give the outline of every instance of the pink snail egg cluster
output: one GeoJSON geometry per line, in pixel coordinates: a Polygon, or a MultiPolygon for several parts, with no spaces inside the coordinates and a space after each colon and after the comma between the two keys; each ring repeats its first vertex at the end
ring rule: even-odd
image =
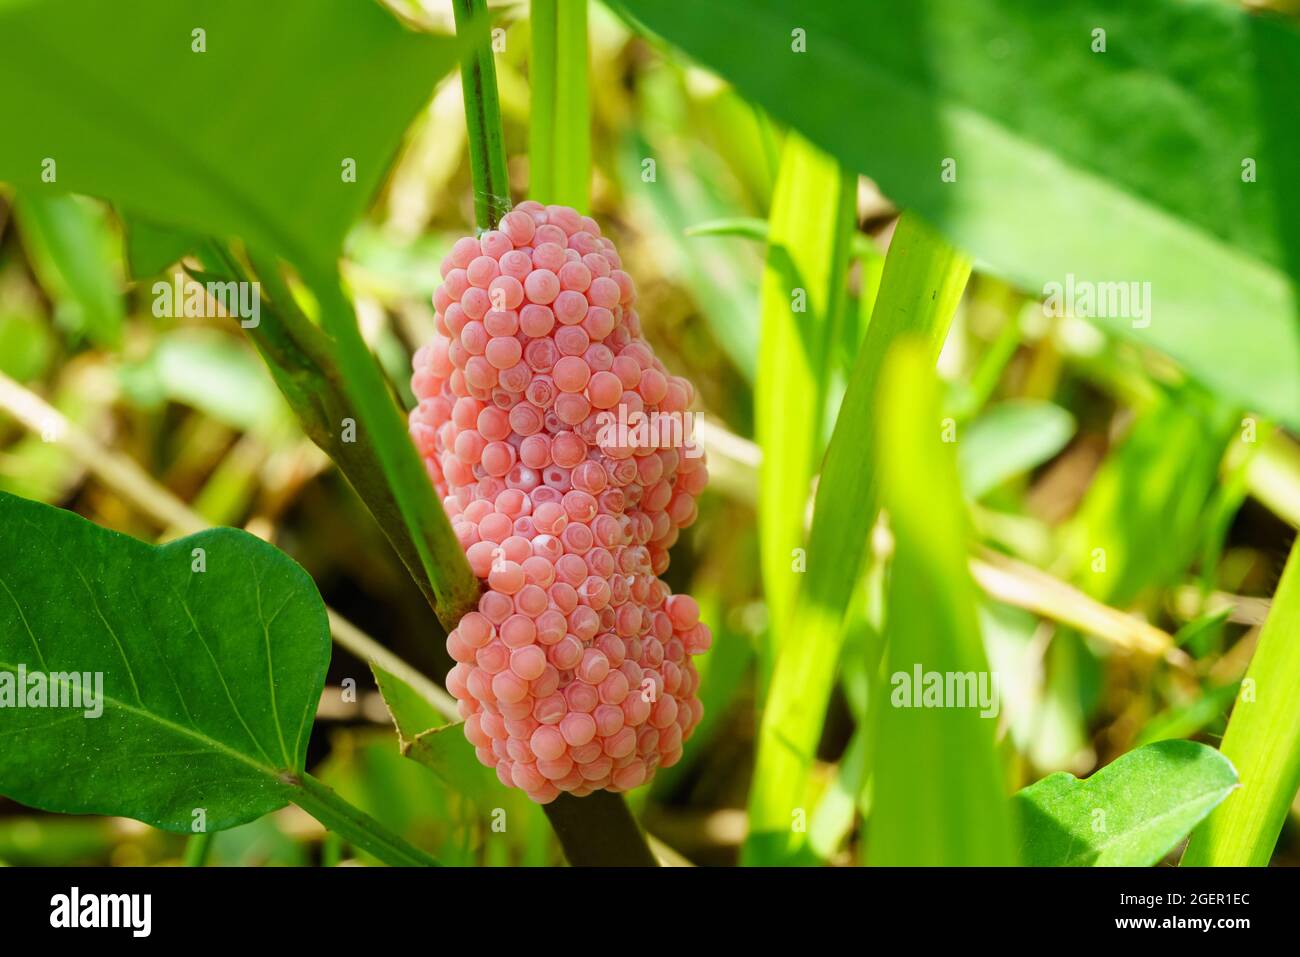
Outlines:
{"type": "Polygon", "coordinates": [[[693,523],[708,471],[696,446],[638,441],[610,425],[661,415],[684,417],[695,393],[687,379],[669,374],[641,336],[633,286],[612,243],[593,220],[572,209],[529,201],[504,216],[498,229],[458,240],[441,266],[444,281],[434,294],[438,335],[414,355],[412,386],[420,402],[410,415],[410,430],[475,574],[487,583],[476,611],[466,614],[446,640],[455,665],[446,678],[480,760],[540,804],[564,791],[581,797],[597,789],[625,791],[650,781],[657,768],[674,765],[703,712],[692,657],[707,650],[712,638],[692,597],[672,594],[661,578],[680,529],[693,523]]]}

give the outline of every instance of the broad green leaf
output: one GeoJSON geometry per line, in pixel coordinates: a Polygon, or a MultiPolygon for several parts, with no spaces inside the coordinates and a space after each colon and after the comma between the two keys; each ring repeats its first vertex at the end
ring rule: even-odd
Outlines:
{"type": "Polygon", "coordinates": [[[1300,329],[1295,288],[1300,281],[1300,195],[1293,189],[1300,155],[1300,99],[1288,94],[1300,60],[1300,29],[1280,17],[1259,16],[1223,0],[1096,0],[1046,5],[1007,0],[919,0],[902,5],[884,0],[803,4],[794,15],[787,0],[610,0],[644,25],[735,84],[739,92],[798,130],[849,166],[872,177],[892,200],[915,211],[997,274],[1035,292],[1054,281],[1149,283],[1148,310],[1118,309],[1097,320],[1105,329],[1170,354],[1223,396],[1300,426],[1300,329]]]}
{"type": "Polygon", "coordinates": [[[199,244],[196,238],[182,231],[157,225],[146,219],[119,213],[125,233],[126,260],[131,276],[138,280],[154,276],[176,263],[199,244]]]}
{"type": "Polygon", "coordinates": [[[1064,771],[1053,774],[1018,792],[1012,799],[1022,826],[1021,863],[1030,866],[1118,866],[1143,867],[1155,865],[1239,785],[1232,763],[1215,749],[1192,741],[1168,740],[1141,747],[1121,756],[1083,781],[1064,771]]]}
{"type": "Polygon", "coordinates": [[[588,0],[530,0],[531,53],[530,64],[529,197],[539,202],[569,205],[584,213],[589,211],[591,164],[591,99],[589,91],[588,0]]]}
{"type": "Polygon", "coordinates": [[[302,265],[328,263],[381,179],[407,123],[456,60],[454,40],[411,33],[377,3],[348,0],[224,0],[197,10],[165,0],[140,0],[125,17],[120,8],[90,0],[6,0],[0,4],[0,86],[11,90],[0,147],[0,178],[36,190],[95,194],[159,225],[187,227],[205,235],[238,236],[302,265]]]}
{"type": "Polygon", "coordinates": [[[960,432],[958,438],[958,465],[964,491],[969,498],[978,499],[1012,477],[1034,468],[1055,456],[1069,441],[1075,430],[1074,419],[1069,412],[1050,402],[1025,399],[1002,402],[984,411],[960,432]]]}
{"type": "Polygon", "coordinates": [[[1004,865],[1014,863],[1013,826],[1002,788],[995,734],[1000,706],[999,694],[982,646],[968,564],[969,531],[951,444],[943,441],[938,387],[930,344],[910,336],[891,348],[879,387],[876,453],[881,475],[881,497],[895,541],[888,585],[885,631],[887,687],[882,686],[876,726],[871,818],[868,824],[867,859],[873,865],[1004,865]]]}
{"type": "Polygon", "coordinates": [[[1220,746],[1224,756],[1234,762],[1243,786],[1192,835],[1183,864],[1225,866],[1267,866],[1286,816],[1300,786],[1300,708],[1296,708],[1295,691],[1300,685],[1300,598],[1300,544],[1293,547],[1220,746]]]}
{"type": "Polygon", "coordinates": [[[15,214],[29,258],[42,284],[55,303],[55,320],[74,336],[85,336],[96,344],[113,347],[120,343],[124,309],[119,279],[111,253],[114,245],[104,209],[80,197],[42,193],[33,189],[19,194],[15,204],[15,214]]]}
{"type": "Polygon", "coordinates": [[[0,493],[0,702],[0,735],[0,792],[22,803],[56,812],[123,815],[172,831],[189,832],[201,808],[212,831],[247,822],[294,799],[293,777],[302,775],[307,744],[330,653],[328,622],[314,583],[294,561],[257,537],[232,529],[213,529],[156,547],[99,527],[66,511],[0,493]],[[89,675],[99,701],[85,707],[17,707],[19,669],[26,672],[29,690],[44,682],[65,701],[74,700],[75,676],[89,675]]]}
{"type": "Polygon", "coordinates": [[[808,801],[809,776],[833,684],[843,638],[843,623],[878,511],[876,434],[879,424],[874,404],[885,353],[898,336],[911,333],[927,339],[934,360],[937,356],[970,271],[970,262],[909,213],[902,216],[892,239],[875,308],[853,368],[826,453],[816,495],[807,566],[791,620],[798,631],[784,643],[776,662],[761,725],[756,771],[749,802],[750,830],[743,857],[747,862],[769,864],[805,859],[806,834],[791,828],[791,816],[808,801]]]}
{"type": "Polygon", "coordinates": [[[790,638],[790,615],[804,565],[805,519],[813,473],[822,451],[825,406],[829,393],[831,352],[845,300],[845,276],[854,224],[855,178],[801,136],[791,134],[786,138],[774,194],[761,292],[761,327],[755,395],[756,438],[763,454],[759,472],[759,528],[764,591],[770,623],[764,669],[769,672],[778,649],[790,638]]]}

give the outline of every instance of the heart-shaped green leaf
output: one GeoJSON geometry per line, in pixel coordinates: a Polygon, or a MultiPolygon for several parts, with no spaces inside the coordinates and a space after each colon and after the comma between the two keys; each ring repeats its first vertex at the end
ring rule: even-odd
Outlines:
{"type": "Polygon", "coordinates": [[[1022,863],[1034,866],[1152,866],[1160,861],[1239,784],[1237,774],[1230,761],[1212,747],[1184,740],[1165,740],[1130,751],[1083,781],[1066,772],[1056,772],[1017,793],[1012,800],[1020,816],[1022,833],[1022,863]]]}
{"type": "Polygon", "coordinates": [[[294,797],[330,655],[328,620],[315,585],[302,568],[278,549],[243,531],[219,527],[156,547],[102,528],[73,513],[0,493],[0,794],[47,811],[125,815],[168,830],[189,832],[201,816],[209,830],[233,827],[284,805],[294,797]]]}

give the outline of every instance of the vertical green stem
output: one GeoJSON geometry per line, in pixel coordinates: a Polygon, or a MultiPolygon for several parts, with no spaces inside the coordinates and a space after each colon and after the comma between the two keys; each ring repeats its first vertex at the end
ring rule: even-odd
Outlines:
{"type": "Polygon", "coordinates": [[[493,229],[510,207],[510,199],[503,131],[491,40],[491,23],[485,0],[452,0],[457,32],[466,43],[462,53],[461,72],[471,163],[476,219],[479,229],[493,229]]]}
{"type": "Polygon", "coordinates": [[[354,313],[341,288],[339,276],[325,268],[303,276],[319,303],[322,329],[333,339],[344,391],[359,429],[366,430],[405,526],[409,530],[421,564],[435,594],[437,615],[449,632],[478,601],[481,583],[473,574],[408,433],[378,365],[360,333],[354,313]]]}
{"type": "Polygon", "coordinates": [[[211,847],[212,841],[214,836],[212,832],[202,832],[191,835],[187,842],[184,857],[184,866],[189,867],[200,867],[205,866],[211,847]]]}
{"type": "Polygon", "coordinates": [[[589,205],[591,151],[587,27],[587,0],[531,0],[532,51],[530,73],[532,93],[530,140],[530,197],[540,202],[567,204],[585,212],[589,205]]]}

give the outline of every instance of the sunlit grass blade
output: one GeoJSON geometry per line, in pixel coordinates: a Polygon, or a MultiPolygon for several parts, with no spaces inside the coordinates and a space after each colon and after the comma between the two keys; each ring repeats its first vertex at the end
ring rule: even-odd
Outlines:
{"type": "Polygon", "coordinates": [[[794,630],[776,662],[762,720],[756,770],[749,803],[750,829],[743,858],[750,863],[780,863],[800,859],[806,852],[806,834],[791,829],[792,816],[808,805],[808,778],[832,688],[843,635],[842,622],[861,569],[878,509],[874,398],[886,350],[899,335],[912,333],[928,341],[932,362],[937,356],[970,271],[971,262],[910,213],[903,216],[894,233],[873,315],[855,361],[821,471],[808,547],[808,563],[791,620],[794,630]]]}
{"type": "Polygon", "coordinates": [[[588,212],[591,165],[590,103],[588,85],[587,0],[532,0],[530,8],[532,37],[530,139],[530,198],[543,203],[570,205],[583,212],[588,212]]]}
{"type": "Polygon", "coordinates": [[[868,862],[875,865],[1002,865],[1014,863],[1012,828],[994,739],[999,709],[998,692],[983,650],[975,609],[974,588],[965,562],[969,534],[952,445],[943,441],[938,386],[928,344],[908,338],[892,348],[880,381],[876,443],[882,499],[896,541],[889,576],[885,634],[888,683],[879,693],[890,697],[878,710],[871,814],[867,846],[868,862]],[[940,683],[938,699],[932,700],[935,675],[940,683]]]}
{"type": "Polygon", "coordinates": [[[769,618],[765,671],[769,672],[777,650],[786,639],[790,613],[802,573],[806,508],[817,457],[821,449],[831,350],[844,302],[849,239],[853,232],[856,177],[801,137],[792,133],[786,140],[773,199],[766,262],[761,287],[761,337],[755,395],[757,441],[764,454],[759,472],[759,524],[762,573],[769,618]]]}
{"type": "Polygon", "coordinates": [[[491,23],[485,0],[454,0],[453,7],[458,36],[461,41],[461,73],[477,224],[484,229],[494,228],[510,207],[510,200],[503,132],[491,39],[491,23]]]}
{"type": "Polygon", "coordinates": [[[1229,722],[1220,750],[1236,767],[1242,782],[1241,790],[1227,799],[1194,833],[1181,863],[1185,865],[1235,866],[1267,866],[1290,807],[1300,786],[1300,709],[1296,706],[1295,691],[1300,685],[1300,606],[1300,545],[1293,547],[1229,722]]]}

